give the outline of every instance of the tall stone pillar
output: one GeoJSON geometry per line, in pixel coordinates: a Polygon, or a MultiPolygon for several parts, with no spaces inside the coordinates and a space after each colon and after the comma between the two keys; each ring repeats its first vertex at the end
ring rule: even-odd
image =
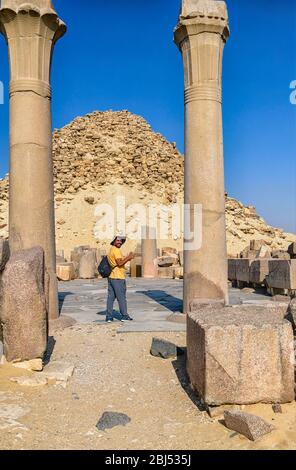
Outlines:
{"type": "Polygon", "coordinates": [[[175,30],[175,41],[183,56],[185,79],[185,203],[191,205],[190,211],[193,215],[194,204],[202,205],[202,244],[200,249],[184,250],[184,311],[188,311],[192,299],[220,299],[228,302],[226,233],[223,146],[221,93],[222,60],[224,45],[229,35],[227,6],[224,1],[204,0],[182,0],[182,6],[178,24],[175,30]]]}
{"type": "Polygon", "coordinates": [[[66,32],[66,26],[58,17],[50,0],[31,0],[27,3],[22,0],[0,0],[0,28],[8,43],[10,64],[10,183],[9,206],[9,231],[10,247],[12,252],[41,245],[45,253],[45,283],[48,315],[50,319],[58,318],[58,302],[56,272],[55,228],[54,213],[54,197],[52,151],[51,96],[50,77],[51,61],[55,42],[66,32]]]}
{"type": "Polygon", "coordinates": [[[142,277],[146,279],[154,279],[158,277],[157,254],[157,248],[156,229],[152,227],[143,227],[142,230],[142,277]]]}

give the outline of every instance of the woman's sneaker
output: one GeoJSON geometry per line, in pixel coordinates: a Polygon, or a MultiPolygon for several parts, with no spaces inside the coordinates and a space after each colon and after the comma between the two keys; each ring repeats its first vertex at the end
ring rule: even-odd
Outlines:
{"type": "Polygon", "coordinates": [[[123,316],[122,316],[121,320],[122,322],[129,321],[133,321],[133,317],[132,319],[129,315],[125,315],[123,316]]]}
{"type": "Polygon", "coordinates": [[[106,318],[106,322],[109,323],[111,323],[115,320],[112,318],[106,318]]]}

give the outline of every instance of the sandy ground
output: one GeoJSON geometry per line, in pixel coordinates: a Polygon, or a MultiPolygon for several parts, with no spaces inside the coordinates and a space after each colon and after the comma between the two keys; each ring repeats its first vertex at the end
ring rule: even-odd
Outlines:
{"type": "MultiPolygon", "coordinates": [[[[44,386],[32,389],[12,383],[8,377],[29,374],[7,366],[0,366],[0,449],[106,449],[123,450],[154,449],[183,450],[192,449],[296,449],[296,403],[283,405],[283,414],[274,414],[270,405],[245,406],[245,411],[256,413],[276,426],[276,431],[254,443],[235,433],[226,429],[221,418],[211,419],[191,393],[184,370],[185,356],[180,356],[178,360],[164,360],[152,357],[149,353],[153,333],[117,333],[118,325],[76,325],[54,335],[56,343],[50,360],[61,360],[75,365],[75,371],[66,388],[59,385],[44,386]],[[132,420],[126,427],[117,427],[105,432],[97,430],[96,425],[104,411],[114,411],[127,414],[132,420]]],[[[185,333],[163,333],[156,335],[175,342],[179,347],[185,347],[185,333]]]]}

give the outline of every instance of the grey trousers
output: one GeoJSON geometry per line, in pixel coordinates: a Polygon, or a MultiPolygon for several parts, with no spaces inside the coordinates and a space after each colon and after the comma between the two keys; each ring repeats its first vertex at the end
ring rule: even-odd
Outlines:
{"type": "Polygon", "coordinates": [[[115,299],[117,299],[119,306],[120,312],[122,316],[127,316],[127,311],[126,288],[126,281],[119,279],[108,279],[108,288],[107,311],[107,319],[113,318],[113,307],[115,299]]]}

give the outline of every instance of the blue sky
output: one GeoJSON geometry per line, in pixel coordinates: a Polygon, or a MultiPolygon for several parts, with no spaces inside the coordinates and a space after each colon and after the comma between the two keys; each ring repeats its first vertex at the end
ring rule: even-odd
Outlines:
{"type": "MultiPolygon", "coordinates": [[[[256,205],[258,211],[269,223],[296,233],[296,105],[290,105],[290,82],[296,79],[296,0],[227,0],[231,30],[231,36],[225,48],[223,75],[223,100],[226,189],[230,196],[237,198],[246,204],[256,205]]],[[[183,133],[183,73],[181,56],[173,42],[173,29],[176,23],[180,0],[55,0],[54,4],[60,16],[68,25],[67,35],[57,44],[54,55],[52,76],[53,94],[53,127],[62,127],[78,115],[83,115],[94,110],[127,109],[146,118],[156,132],[161,132],[169,141],[176,141],[179,149],[183,151],[184,140],[183,133]]],[[[8,61],[5,40],[0,40],[0,79],[5,85],[5,104],[0,107],[0,177],[8,171],[8,61]]]]}

